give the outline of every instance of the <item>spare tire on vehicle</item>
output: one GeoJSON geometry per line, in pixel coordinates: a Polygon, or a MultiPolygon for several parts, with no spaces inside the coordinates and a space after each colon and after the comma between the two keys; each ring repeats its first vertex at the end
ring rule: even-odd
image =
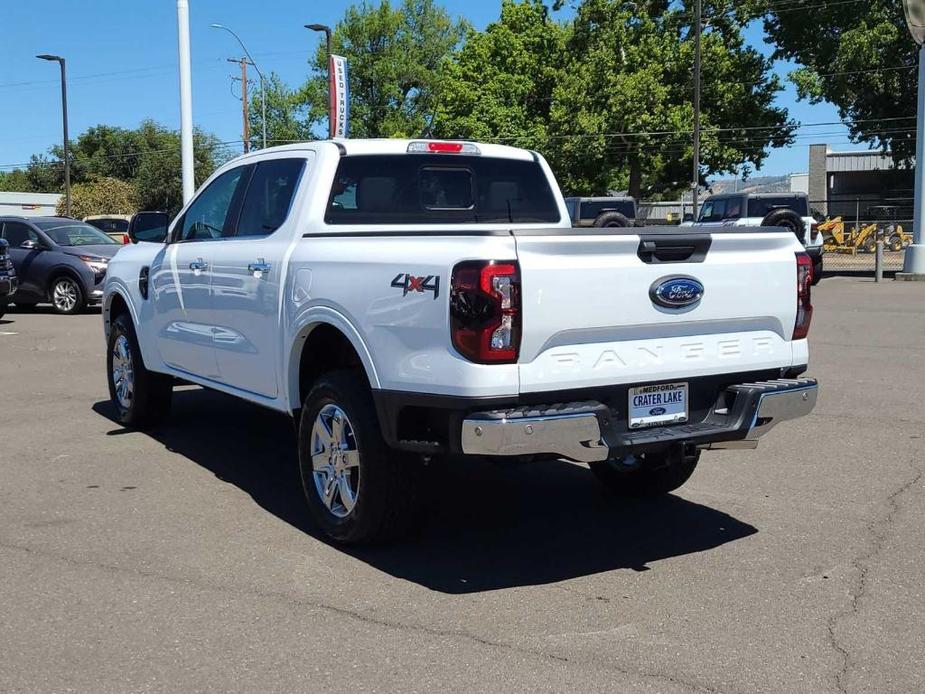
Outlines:
{"type": "Polygon", "coordinates": [[[614,211],[608,211],[600,214],[595,220],[593,226],[598,228],[613,227],[628,227],[632,226],[629,220],[621,213],[614,211]]]}
{"type": "Polygon", "coordinates": [[[770,227],[783,227],[793,232],[801,243],[803,243],[805,234],[805,226],[801,217],[793,210],[784,208],[773,210],[763,219],[761,226],[770,227]]]}

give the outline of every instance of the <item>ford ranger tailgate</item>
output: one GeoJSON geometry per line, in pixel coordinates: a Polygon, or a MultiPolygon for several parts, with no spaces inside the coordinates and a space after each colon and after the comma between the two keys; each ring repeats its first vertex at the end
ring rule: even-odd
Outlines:
{"type": "Polygon", "coordinates": [[[520,390],[526,393],[617,384],[680,381],[699,376],[754,371],[805,362],[805,341],[795,355],[792,336],[797,310],[795,244],[793,235],[777,231],[690,232],[654,229],[621,229],[514,231],[522,285],[522,332],[519,364],[520,390]]]}

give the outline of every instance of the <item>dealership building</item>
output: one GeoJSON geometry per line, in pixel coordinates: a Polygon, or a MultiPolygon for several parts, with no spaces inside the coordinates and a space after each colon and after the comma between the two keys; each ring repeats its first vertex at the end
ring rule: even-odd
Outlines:
{"type": "Polygon", "coordinates": [[[896,217],[903,219],[911,218],[914,192],[914,168],[897,168],[890,154],[874,151],[834,151],[826,144],[810,145],[809,159],[808,192],[813,207],[824,215],[832,217],[841,216],[852,219],[858,216],[861,220],[875,216],[868,212],[869,207],[896,207],[896,217]]]}

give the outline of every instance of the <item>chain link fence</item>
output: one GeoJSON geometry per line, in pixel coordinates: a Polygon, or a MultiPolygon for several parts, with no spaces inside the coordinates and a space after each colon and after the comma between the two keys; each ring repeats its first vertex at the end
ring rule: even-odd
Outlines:
{"type": "Polygon", "coordinates": [[[819,231],[823,237],[824,258],[823,263],[825,272],[872,272],[876,270],[878,241],[883,242],[882,270],[886,272],[899,271],[903,269],[905,249],[912,241],[912,226],[913,198],[881,198],[840,196],[834,199],[810,201],[813,216],[817,219],[819,231]]]}

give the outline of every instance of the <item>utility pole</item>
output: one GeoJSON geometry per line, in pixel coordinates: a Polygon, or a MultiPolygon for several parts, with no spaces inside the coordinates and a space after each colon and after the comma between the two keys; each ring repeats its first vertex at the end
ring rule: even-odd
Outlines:
{"type": "Polygon", "coordinates": [[[241,69],[242,96],[243,138],[243,149],[245,154],[250,151],[250,136],[249,113],[248,88],[247,75],[247,68],[250,63],[246,57],[238,59],[228,58],[228,62],[239,64],[241,69]]]}
{"type": "Polygon", "coordinates": [[[263,149],[267,149],[267,122],[266,103],[265,78],[260,68],[255,62],[238,34],[228,27],[221,24],[213,23],[212,28],[225,30],[229,33],[237,40],[249,62],[249,65],[253,66],[257,72],[260,79],[262,122],[262,145],[263,149]]]}
{"type": "Polygon", "coordinates": [[[698,219],[699,212],[698,203],[700,167],[701,103],[701,45],[702,23],[702,0],[695,0],[694,23],[695,52],[694,59],[694,96],[693,100],[694,118],[693,145],[693,168],[692,197],[694,221],[698,219]]]}

